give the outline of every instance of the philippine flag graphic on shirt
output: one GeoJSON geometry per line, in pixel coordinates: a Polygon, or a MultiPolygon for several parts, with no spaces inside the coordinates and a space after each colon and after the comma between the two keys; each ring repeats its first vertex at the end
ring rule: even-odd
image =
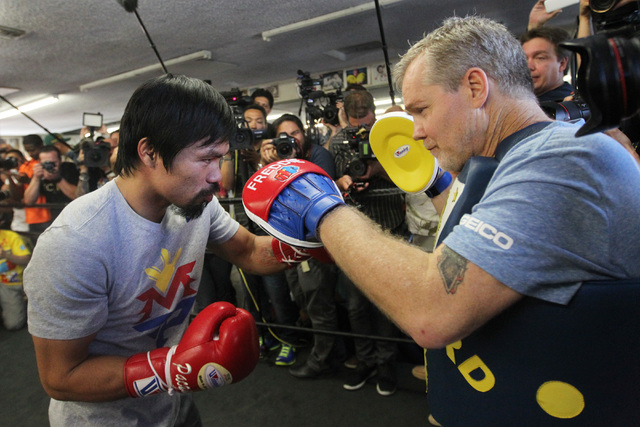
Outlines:
{"type": "Polygon", "coordinates": [[[176,267],[182,251],[180,247],[173,256],[168,250],[163,248],[161,252],[161,267],[154,266],[145,269],[146,276],[155,284],[136,298],[144,303],[140,320],[134,327],[138,332],[145,332],[156,341],[157,347],[163,347],[166,342],[165,331],[172,327],[181,325],[189,314],[194,302],[197,291],[190,286],[194,279],[190,276],[195,264],[195,260],[176,267]],[[159,313],[157,306],[165,307],[159,311],[163,314],[152,316],[153,313],[159,313]],[[178,301],[173,309],[174,301],[178,301]]]}

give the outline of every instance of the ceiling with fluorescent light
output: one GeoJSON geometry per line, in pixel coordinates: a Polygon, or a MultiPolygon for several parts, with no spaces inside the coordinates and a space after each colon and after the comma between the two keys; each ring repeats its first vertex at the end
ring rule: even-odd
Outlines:
{"type": "MultiPolygon", "coordinates": [[[[202,50],[211,52],[211,59],[167,65],[169,72],[210,80],[215,88],[224,92],[236,87],[243,89],[280,84],[294,83],[299,69],[310,72],[313,78],[323,73],[385,62],[375,8],[346,16],[342,11],[374,2],[366,0],[325,0],[321,1],[247,0],[208,1],[202,0],[139,0],[137,11],[163,62],[202,50]],[[329,14],[337,19],[263,39],[262,32],[329,14]]],[[[18,106],[53,95],[59,95],[59,103],[26,113],[51,132],[76,132],[82,128],[82,112],[103,113],[105,123],[117,123],[132,92],[145,80],[161,73],[160,68],[123,80],[82,91],[80,87],[91,82],[160,63],[135,14],[126,12],[116,0],[89,1],[85,0],[3,0],[0,4],[0,26],[25,31],[17,38],[5,38],[0,34],[0,94],[18,106]]],[[[380,0],[382,21],[389,57],[393,63],[409,46],[450,16],[476,13],[501,21],[516,34],[525,30],[533,0],[380,0]]],[[[23,115],[0,120],[0,136],[21,136],[30,133],[47,133],[23,115]]],[[[571,5],[554,20],[556,24],[572,30],[578,9],[571,5]]],[[[277,102],[276,109],[297,112],[301,100],[283,95],[281,102],[277,102]]],[[[382,85],[371,90],[382,96],[389,96],[389,86],[382,85]]],[[[0,100],[0,113],[11,107],[0,100]]]]}

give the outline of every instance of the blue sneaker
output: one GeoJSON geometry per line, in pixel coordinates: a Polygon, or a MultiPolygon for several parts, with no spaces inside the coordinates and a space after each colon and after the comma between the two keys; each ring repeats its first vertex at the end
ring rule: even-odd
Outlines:
{"type": "Polygon", "coordinates": [[[276,359],[275,364],[279,366],[289,366],[294,364],[296,360],[295,349],[291,346],[286,344],[282,344],[282,347],[278,356],[276,359]]]}
{"type": "Polygon", "coordinates": [[[280,343],[269,335],[264,338],[264,340],[262,336],[259,337],[260,357],[264,357],[271,351],[275,350],[280,347],[280,343]]]}

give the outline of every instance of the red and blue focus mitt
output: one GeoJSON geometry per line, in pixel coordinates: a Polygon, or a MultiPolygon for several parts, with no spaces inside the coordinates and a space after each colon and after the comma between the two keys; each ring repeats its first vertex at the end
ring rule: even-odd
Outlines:
{"type": "Polygon", "coordinates": [[[244,207],[249,218],[275,238],[290,245],[303,248],[319,248],[323,246],[317,237],[317,228],[324,215],[332,209],[345,203],[336,184],[322,168],[310,162],[299,159],[286,159],[269,164],[256,172],[245,184],[242,195],[244,207]]]}

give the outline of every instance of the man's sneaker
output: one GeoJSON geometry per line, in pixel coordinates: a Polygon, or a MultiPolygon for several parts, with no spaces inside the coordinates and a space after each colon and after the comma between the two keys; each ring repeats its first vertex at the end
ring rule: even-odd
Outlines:
{"type": "Polygon", "coordinates": [[[359,361],[358,360],[356,356],[355,355],[351,357],[344,362],[344,366],[349,369],[355,369],[357,366],[359,361]]]}
{"type": "Polygon", "coordinates": [[[349,390],[357,390],[363,387],[367,380],[372,377],[376,375],[376,366],[367,366],[364,362],[359,362],[354,370],[347,375],[347,379],[343,385],[344,389],[349,390]]]}
{"type": "Polygon", "coordinates": [[[275,364],[279,366],[289,366],[294,364],[296,360],[295,349],[291,346],[283,343],[280,352],[276,359],[275,364]]]}
{"type": "Polygon", "coordinates": [[[425,381],[426,381],[426,369],[424,365],[417,365],[416,367],[415,365],[411,372],[414,377],[420,380],[425,381]]]}
{"type": "Polygon", "coordinates": [[[277,349],[280,345],[280,343],[269,335],[264,338],[259,336],[260,357],[264,357],[271,351],[277,349]]]}
{"type": "Polygon", "coordinates": [[[378,394],[385,396],[389,396],[395,393],[397,384],[397,381],[393,367],[390,363],[385,363],[378,366],[377,389],[378,394]]]}

